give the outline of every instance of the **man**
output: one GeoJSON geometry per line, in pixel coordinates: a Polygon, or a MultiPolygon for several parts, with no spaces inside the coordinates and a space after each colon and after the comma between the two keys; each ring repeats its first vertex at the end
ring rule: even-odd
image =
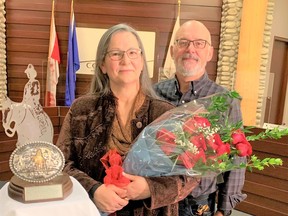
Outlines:
{"type": "MultiPolygon", "coordinates": [[[[208,29],[199,21],[192,20],[183,24],[176,33],[174,45],[170,47],[170,52],[175,64],[176,68],[175,78],[158,83],[154,86],[156,91],[159,96],[173,103],[174,105],[179,106],[192,100],[204,97],[219,92],[228,91],[209,79],[206,70],[206,64],[212,59],[213,53],[213,48],[211,44],[211,35],[208,29]]],[[[179,216],[204,215],[225,216],[230,215],[232,210],[237,204],[245,199],[246,195],[241,193],[244,184],[245,174],[245,169],[240,169],[228,172],[215,177],[202,177],[199,186],[193,190],[189,196],[179,203],[179,216]],[[215,200],[218,201],[216,213],[215,213],[215,200]]],[[[231,104],[229,115],[229,121],[235,123],[242,120],[239,101],[235,99],[231,104]]],[[[247,160],[244,158],[238,158],[237,162],[247,160]]]]}

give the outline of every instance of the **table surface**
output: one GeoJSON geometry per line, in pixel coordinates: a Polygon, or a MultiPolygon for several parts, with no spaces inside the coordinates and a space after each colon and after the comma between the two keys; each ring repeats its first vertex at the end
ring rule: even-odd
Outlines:
{"type": "Polygon", "coordinates": [[[76,179],[70,176],[73,184],[73,190],[71,194],[63,200],[51,201],[35,203],[22,203],[17,201],[13,199],[8,196],[8,188],[9,182],[4,185],[0,190],[0,216],[61,216],[65,215],[70,216],[101,216],[98,210],[94,204],[90,199],[86,191],[76,179]]]}

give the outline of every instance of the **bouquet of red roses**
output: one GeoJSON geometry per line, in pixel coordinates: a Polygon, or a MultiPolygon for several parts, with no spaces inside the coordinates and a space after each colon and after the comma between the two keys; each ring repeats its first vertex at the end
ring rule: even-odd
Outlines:
{"type": "Polygon", "coordinates": [[[209,97],[193,101],[184,106],[175,108],[165,113],[146,127],[140,134],[125,158],[123,165],[124,171],[131,174],[143,176],[189,175],[192,176],[215,175],[230,170],[241,168],[256,168],[260,170],[269,165],[282,165],[282,160],[279,158],[266,158],[262,160],[258,159],[254,154],[252,157],[252,148],[249,141],[264,138],[280,138],[281,136],[288,135],[288,129],[280,131],[279,129],[268,130],[263,134],[256,135],[249,137],[244,134],[250,130],[244,128],[241,121],[234,124],[228,122],[228,114],[230,103],[240,97],[236,92],[228,92],[226,93],[216,94],[209,97]],[[234,163],[235,157],[248,157],[247,162],[239,164],[234,163]]]}

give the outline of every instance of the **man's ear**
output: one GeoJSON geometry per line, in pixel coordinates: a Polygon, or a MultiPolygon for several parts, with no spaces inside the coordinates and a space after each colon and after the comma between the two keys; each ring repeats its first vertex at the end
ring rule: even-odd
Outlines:
{"type": "Polygon", "coordinates": [[[209,52],[207,58],[207,62],[211,61],[212,57],[213,57],[214,49],[211,45],[209,48],[209,52]]]}

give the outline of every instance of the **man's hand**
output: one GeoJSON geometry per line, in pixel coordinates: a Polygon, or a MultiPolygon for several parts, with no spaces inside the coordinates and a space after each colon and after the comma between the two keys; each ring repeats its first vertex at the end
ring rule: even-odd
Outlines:
{"type": "Polygon", "coordinates": [[[220,211],[215,211],[217,212],[213,215],[216,216],[224,216],[224,214],[220,211]]]}
{"type": "Polygon", "coordinates": [[[226,215],[231,215],[232,211],[230,210],[225,211],[219,210],[218,209],[214,215],[215,216],[226,216],[224,215],[228,216],[226,215]]]}

